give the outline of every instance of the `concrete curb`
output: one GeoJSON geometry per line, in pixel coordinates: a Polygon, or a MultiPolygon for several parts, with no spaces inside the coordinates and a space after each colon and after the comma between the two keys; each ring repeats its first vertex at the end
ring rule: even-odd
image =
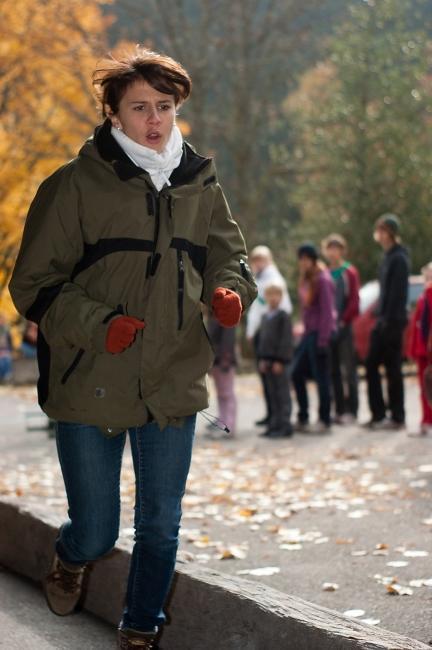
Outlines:
{"type": "MultiPolygon", "coordinates": [[[[351,620],[336,612],[288,595],[262,584],[234,577],[201,567],[187,565],[178,566],[168,608],[171,621],[165,629],[162,641],[164,650],[276,650],[426,650],[431,647],[420,642],[377,628],[369,627],[351,620]]],[[[23,504],[20,499],[3,497],[0,501],[0,564],[39,582],[51,561],[53,544],[60,521],[58,517],[33,504],[23,504]]],[[[120,616],[130,556],[129,550],[119,547],[96,563],[91,573],[85,606],[87,610],[116,625],[120,616]]]]}

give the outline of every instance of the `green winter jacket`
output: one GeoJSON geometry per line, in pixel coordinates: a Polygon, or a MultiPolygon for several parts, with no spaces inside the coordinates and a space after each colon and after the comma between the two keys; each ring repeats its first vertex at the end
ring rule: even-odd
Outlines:
{"type": "Polygon", "coordinates": [[[256,296],[256,287],[247,264],[244,240],[230,212],[217,179],[213,161],[200,156],[185,142],[180,166],[170,176],[171,186],[157,191],[146,172],[133,164],[110,134],[111,121],[107,120],[83,146],[76,158],[58,170],[42,183],[30,207],[18,256],[9,287],[12,298],[19,313],[38,324],[39,403],[48,416],[58,420],[96,425],[109,437],[129,427],[141,425],[154,418],[161,428],[169,424],[181,424],[181,418],[208,407],[206,373],[213,363],[213,354],[202,318],[201,302],[210,307],[214,288],[225,287],[237,291],[245,309],[256,296]],[[112,354],[105,351],[105,339],[109,322],[122,313],[144,320],[147,327],[138,332],[134,343],[122,353],[112,354]]]}

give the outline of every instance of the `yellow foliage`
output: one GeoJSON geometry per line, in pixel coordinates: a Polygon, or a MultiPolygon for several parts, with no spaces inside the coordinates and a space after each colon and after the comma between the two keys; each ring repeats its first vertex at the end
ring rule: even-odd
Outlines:
{"type": "Polygon", "coordinates": [[[186,120],[179,118],[177,118],[176,122],[182,134],[185,138],[189,136],[191,133],[191,128],[190,124],[186,120]]]}
{"type": "Polygon", "coordinates": [[[2,0],[2,19],[0,23],[0,58],[1,64],[0,91],[0,309],[13,318],[13,306],[5,288],[11,273],[21,237],[23,225],[29,204],[38,186],[45,177],[74,156],[85,138],[91,134],[98,119],[91,86],[91,73],[97,60],[107,49],[106,31],[113,18],[103,14],[102,6],[108,4],[110,0],[48,0],[36,3],[30,0],[2,0]]]}

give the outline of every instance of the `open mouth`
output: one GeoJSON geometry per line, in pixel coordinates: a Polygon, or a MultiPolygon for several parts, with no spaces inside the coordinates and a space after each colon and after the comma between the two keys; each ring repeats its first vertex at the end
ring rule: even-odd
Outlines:
{"type": "Polygon", "coordinates": [[[146,140],[151,144],[157,144],[161,142],[162,136],[159,132],[149,132],[146,136],[146,140]]]}

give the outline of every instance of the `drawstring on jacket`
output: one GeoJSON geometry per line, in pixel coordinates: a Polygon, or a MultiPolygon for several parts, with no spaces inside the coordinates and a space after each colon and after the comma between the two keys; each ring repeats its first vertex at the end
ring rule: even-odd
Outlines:
{"type": "Polygon", "coordinates": [[[205,419],[216,428],[226,433],[230,433],[231,432],[228,426],[219,418],[215,416],[207,411],[203,410],[199,412],[204,419],[205,419]]]}

